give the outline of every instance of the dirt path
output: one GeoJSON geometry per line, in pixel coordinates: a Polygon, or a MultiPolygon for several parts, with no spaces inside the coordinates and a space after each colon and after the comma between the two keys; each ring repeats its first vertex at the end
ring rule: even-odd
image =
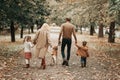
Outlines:
{"type": "MultiPolygon", "coordinates": [[[[50,66],[51,60],[51,55],[48,53],[46,57],[47,67],[45,70],[39,69],[38,68],[40,65],[40,61],[38,60],[32,59],[31,63],[31,67],[28,69],[23,68],[24,64],[24,58],[20,56],[18,57],[17,62],[17,66],[16,66],[12,69],[4,74],[4,77],[0,79],[3,80],[120,80],[120,63],[119,59],[110,58],[108,55],[106,58],[106,55],[101,53],[101,50],[98,50],[98,47],[97,47],[100,42],[99,41],[105,42],[105,41],[98,39],[94,36],[84,35],[77,34],[78,39],[78,43],[81,44],[81,41],[85,40],[88,41],[89,50],[90,56],[87,60],[87,67],[85,68],[81,68],[80,65],[80,58],[76,56],[75,51],[76,53],[76,47],[74,45],[74,41],[73,39],[72,48],[70,61],[69,65],[70,63],[69,67],[63,67],[61,64],[62,60],[60,52],[60,46],[59,49],[58,60],[58,64],[54,66],[50,66]],[[97,39],[97,43],[96,41],[97,39]]],[[[56,45],[58,37],[58,36],[57,32],[56,34],[52,33],[52,38],[51,36],[54,45],[56,45]]]]}

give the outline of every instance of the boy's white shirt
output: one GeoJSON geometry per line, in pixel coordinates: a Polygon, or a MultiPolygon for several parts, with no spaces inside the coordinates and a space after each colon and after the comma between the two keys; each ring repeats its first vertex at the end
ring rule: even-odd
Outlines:
{"type": "Polygon", "coordinates": [[[30,42],[24,42],[24,52],[31,52],[31,48],[33,47],[33,44],[30,42]]]}

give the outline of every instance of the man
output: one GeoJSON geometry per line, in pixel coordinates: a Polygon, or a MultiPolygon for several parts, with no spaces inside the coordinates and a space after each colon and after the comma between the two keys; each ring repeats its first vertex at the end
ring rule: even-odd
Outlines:
{"type": "Polygon", "coordinates": [[[61,25],[61,30],[59,36],[58,42],[60,45],[60,39],[62,35],[62,40],[61,53],[63,60],[62,66],[63,65],[69,66],[68,62],[69,62],[70,57],[70,53],[72,40],[72,34],[73,34],[75,41],[76,44],[77,42],[77,40],[75,30],[75,26],[69,22],[72,20],[70,18],[66,18],[66,22],[61,25]],[[65,47],[67,44],[67,59],[65,56],[65,52],[64,54],[65,47]]]}

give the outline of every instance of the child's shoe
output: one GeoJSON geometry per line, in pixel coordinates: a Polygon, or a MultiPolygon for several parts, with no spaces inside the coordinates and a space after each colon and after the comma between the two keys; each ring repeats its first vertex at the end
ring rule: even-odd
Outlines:
{"type": "Polygon", "coordinates": [[[81,67],[83,68],[84,67],[84,63],[81,63],[81,67]]]}
{"type": "Polygon", "coordinates": [[[65,59],[62,64],[63,65],[67,64],[66,63],[65,59]]]}
{"type": "Polygon", "coordinates": [[[86,67],[86,63],[84,63],[83,66],[86,67]]]}
{"type": "Polygon", "coordinates": [[[23,68],[29,68],[31,66],[29,64],[25,64],[27,65],[23,68]]]}

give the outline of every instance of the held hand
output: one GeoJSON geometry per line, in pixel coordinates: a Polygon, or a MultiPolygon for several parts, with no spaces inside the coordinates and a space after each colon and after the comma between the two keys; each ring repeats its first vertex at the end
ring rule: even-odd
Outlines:
{"type": "Polygon", "coordinates": [[[77,45],[77,41],[75,41],[75,45],[77,45]]]}
{"type": "Polygon", "coordinates": [[[34,46],[36,43],[34,40],[33,42],[34,46]]]}
{"type": "Polygon", "coordinates": [[[52,45],[49,46],[52,48],[52,45]]]}
{"type": "Polygon", "coordinates": [[[61,43],[62,42],[58,41],[58,45],[61,45],[61,43]]]}
{"type": "Polygon", "coordinates": [[[78,44],[77,46],[77,42],[76,45],[75,43],[76,47],[80,49],[81,48],[78,44]]]}
{"type": "Polygon", "coordinates": [[[76,54],[77,56],[79,55],[77,54],[76,54]]]}

